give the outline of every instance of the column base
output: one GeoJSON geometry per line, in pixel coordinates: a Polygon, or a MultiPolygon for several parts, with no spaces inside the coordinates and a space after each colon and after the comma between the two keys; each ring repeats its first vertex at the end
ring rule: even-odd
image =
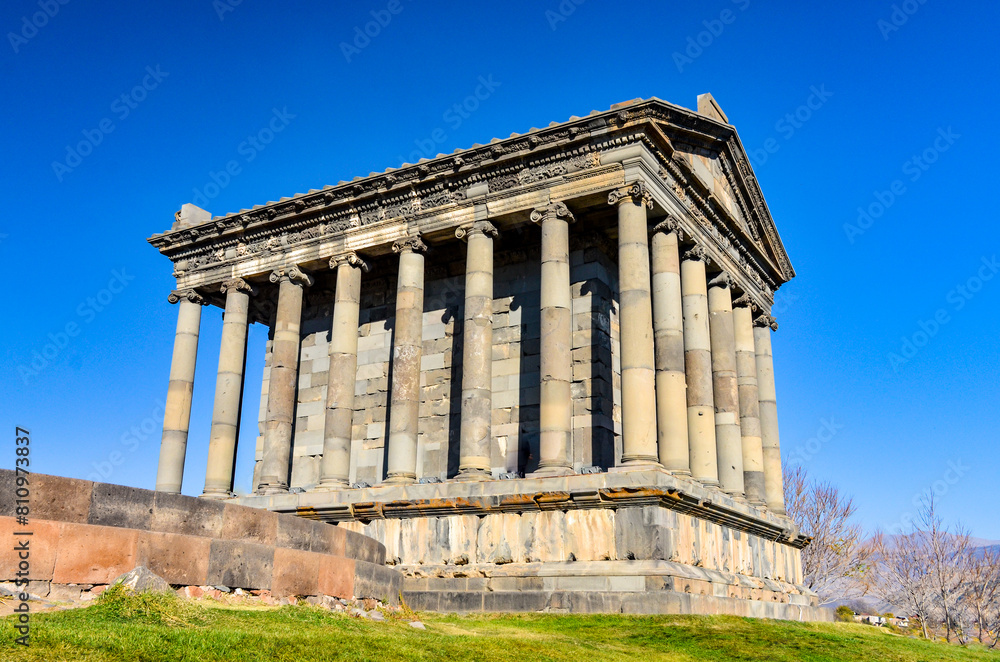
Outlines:
{"type": "Polygon", "coordinates": [[[527,478],[537,478],[555,476],[575,475],[576,473],[572,468],[566,467],[546,467],[537,469],[537,470],[526,475],[527,478]]]}
{"type": "Polygon", "coordinates": [[[203,499],[218,500],[224,500],[236,497],[235,493],[230,492],[226,491],[207,491],[198,497],[203,499]]]}
{"type": "Polygon", "coordinates": [[[657,460],[641,458],[624,461],[619,465],[609,468],[607,472],[623,472],[639,470],[660,470],[669,473],[657,460]]]}
{"type": "Polygon", "coordinates": [[[350,488],[349,482],[346,480],[333,479],[321,482],[308,492],[323,492],[341,490],[350,488]]]}
{"type": "Polygon", "coordinates": [[[256,493],[260,495],[268,496],[272,495],[287,494],[289,490],[288,486],[262,486],[258,488],[256,493]]]}
{"type": "Polygon", "coordinates": [[[386,484],[398,485],[403,484],[412,484],[417,482],[416,475],[414,474],[390,474],[383,483],[386,484]]]}
{"type": "Polygon", "coordinates": [[[488,470],[476,469],[469,469],[465,470],[461,470],[453,479],[455,481],[463,482],[484,481],[493,479],[492,473],[488,470]]]}

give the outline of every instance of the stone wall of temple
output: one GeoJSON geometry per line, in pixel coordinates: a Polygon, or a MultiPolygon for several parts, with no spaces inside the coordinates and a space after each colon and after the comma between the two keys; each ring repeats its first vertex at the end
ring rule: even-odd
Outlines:
{"type": "MultiPolygon", "coordinates": [[[[493,416],[492,474],[528,473],[537,469],[539,435],[539,324],[540,254],[536,229],[530,227],[499,240],[495,258],[492,382],[493,416]]],[[[594,233],[573,234],[570,255],[570,275],[573,297],[573,442],[575,471],[588,466],[613,467],[620,458],[621,394],[618,330],[617,274],[612,245],[594,233]]],[[[417,476],[450,479],[458,473],[465,256],[457,243],[428,256],[424,299],[420,415],[417,463],[417,476]]],[[[384,479],[397,263],[394,255],[370,260],[371,269],[362,282],[350,481],[376,485],[384,479]]],[[[312,488],[320,479],[329,360],[332,274],[322,274],[309,294],[303,314],[290,487],[312,488]]],[[[266,412],[271,353],[268,341],[262,385],[254,481],[256,486],[263,452],[263,424],[266,412]]]]}

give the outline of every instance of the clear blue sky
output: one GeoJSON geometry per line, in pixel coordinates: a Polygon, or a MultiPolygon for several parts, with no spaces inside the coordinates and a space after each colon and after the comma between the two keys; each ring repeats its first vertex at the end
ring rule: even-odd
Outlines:
{"type": "MultiPolygon", "coordinates": [[[[799,277],[780,291],[774,344],[783,451],[858,499],[864,524],[890,527],[914,509],[913,497],[937,485],[942,514],[966,522],[979,537],[1000,539],[997,478],[1000,376],[997,257],[1000,234],[990,192],[995,190],[997,80],[996,3],[907,0],[893,17],[893,2],[815,3],[717,0],[699,3],[565,1],[473,3],[371,2],[344,3],[183,0],[161,3],[10,0],[0,11],[4,159],[0,163],[6,211],[0,220],[0,257],[7,273],[0,399],[0,466],[12,467],[14,425],[33,430],[33,470],[80,477],[111,467],[109,481],[152,488],[176,312],[165,300],[172,286],[171,267],[144,239],[171,226],[173,212],[200,192],[209,211],[221,214],[397,165],[418,150],[448,152],[638,97],[656,96],[691,108],[699,93],[712,92],[740,133],[799,277]],[[448,110],[474,93],[482,78],[491,82],[489,94],[465,117],[448,110]],[[288,123],[267,145],[244,142],[270,124],[276,108],[288,123]],[[355,33],[376,18],[385,23],[367,43],[355,33]],[[209,185],[231,160],[239,172],[217,188],[209,185]],[[60,341],[39,371],[30,363],[51,342],[60,341]]],[[[211,308],[203,322],[185,492],[198,494],[202,485],[222,315],[211,308]]],[[[253,328],[237,483],[248,490],[265,333],[253,328]]]]}

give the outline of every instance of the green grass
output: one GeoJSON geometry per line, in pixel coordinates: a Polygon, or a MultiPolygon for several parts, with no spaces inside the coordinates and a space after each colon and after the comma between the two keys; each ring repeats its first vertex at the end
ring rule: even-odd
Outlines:
{"type": "Polygon", "coordinates": [[[89,608],[33,615],[30,648],[16,645],[12,618],[0,620],[0,661],[155,661],[166,660],[229,661],[283,660],[301,662],[316,660],[540,660],[645,662],[649,660],[886,661],[1000,660],[1000,653],[899,637],[870,626],[836,623],[810,624],[725,617],[680,616],[564,615],[545,614],[452,616],[419,614],[428,629],[424,632],[410,627],[405,619],[390,614],[387,622],[370,622],[307,606],[233,609],[207,602],[181,601],[171,595],[129,596],[116,591],[89,608]]]}

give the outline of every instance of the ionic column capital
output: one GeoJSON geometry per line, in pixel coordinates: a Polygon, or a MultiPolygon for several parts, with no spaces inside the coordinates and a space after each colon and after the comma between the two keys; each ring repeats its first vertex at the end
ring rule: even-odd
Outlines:
{"type": "Polygon", "coordinates": [[[455,232],[456,237],[461,240],[467,240],[471,235],[480,234],[495,239],[499,236],[499,232],[493,224],[486,220],[478,221],[458,227],[455,232]]]}
{"type": "Polygon", "coordinates": [[[561,218],[569,222],[574,222],[575,218],[573,214],[563,202],[556,202],[548,205],[536,208],[530,213],[530,220],[535,223],[539,223],[548,218],[561,218]]]}
{"type": "Polygon", "coordinates": [[[757,307],[749,295],[745,292],[738,297],[733,300],[733,307],[747,307],[753,309],[757,307]]]}
{"type": "Polygon", "coordinates": [[[668,234],[672,232],[676,234],[679,241],[683,240],[685,235],[683,228],[679,220],[673,217],[668,215],[668,217],[653,227],[653,233],[661,233],[668,234]]]}
{"type": "Polygon", "coordinates": [[[348,252],[331,257],[329,261],[329,267],[333,270],[343,264],[347,264],[354,268],[358,268],[367,273],[369,270],[369,265],[353,250],[348,252]]]}
{"type": "Polygon", "coordinates": [[[167,298],[169,303],[175,304],[182,300],[184,300],[201,305],[208,305],[209,300],[194,289],[188,289],[184,290],[175,290],[170,293],[167,298]]]}
{"type": "Polygon", "coordinates": [[[759,327],[770,327],[772,331],[778,331],[778,324],[776,318],[768,314],[763,314],[754,319],[754,326],[759,327]]]}
{"type": "Polygon", "coordinates": [[[308,273],[301,269],[296,264],[288,267],[284,267],[274,270],[270,275],[269,280],[273,283],[278,283],[283,280],[287,280],[295,284],[305,287],[310,286],[314,283],[314,279],[308,273]]]}
{"type": "Polygon", "coordinates": [[[708,281],[708,286],[710,287],[730,288],[733,282],[732,276],[726,271],[722,271],[708,281]]]}
{"type": "Polygon", "coordinates": [[[632,203],[638,206],[644,206],[652,210],[652,196],[648,188],[645,183],[640,180],[629,185],[614,189],[608,194],[608,204],[612,205],[621,204],[631,200],[632,203]]]}
{"type": "Polygon", "coordinates": [[[704,246],[697,244],[683,253],[683,259],[686,260],[696,261],[708,263],[709,259],[708,253],[704,246]]]}
{"type": "Polygon", "coordinates": [[[395,241],[392,246],[392,251],[398,254],[406,252],[421,253],[425,252],[429,249],[422,241],[420,235],[408,237],[395,241]]]}
{"type": "Polygon", "coordinates": [[[242,278],[237,277],[223,281],[220,286],[220,290],[223,294],[227,294],[231,291],[244,292],[249,295],[253,295],[257,294],[257,289],[242,278]]]}

